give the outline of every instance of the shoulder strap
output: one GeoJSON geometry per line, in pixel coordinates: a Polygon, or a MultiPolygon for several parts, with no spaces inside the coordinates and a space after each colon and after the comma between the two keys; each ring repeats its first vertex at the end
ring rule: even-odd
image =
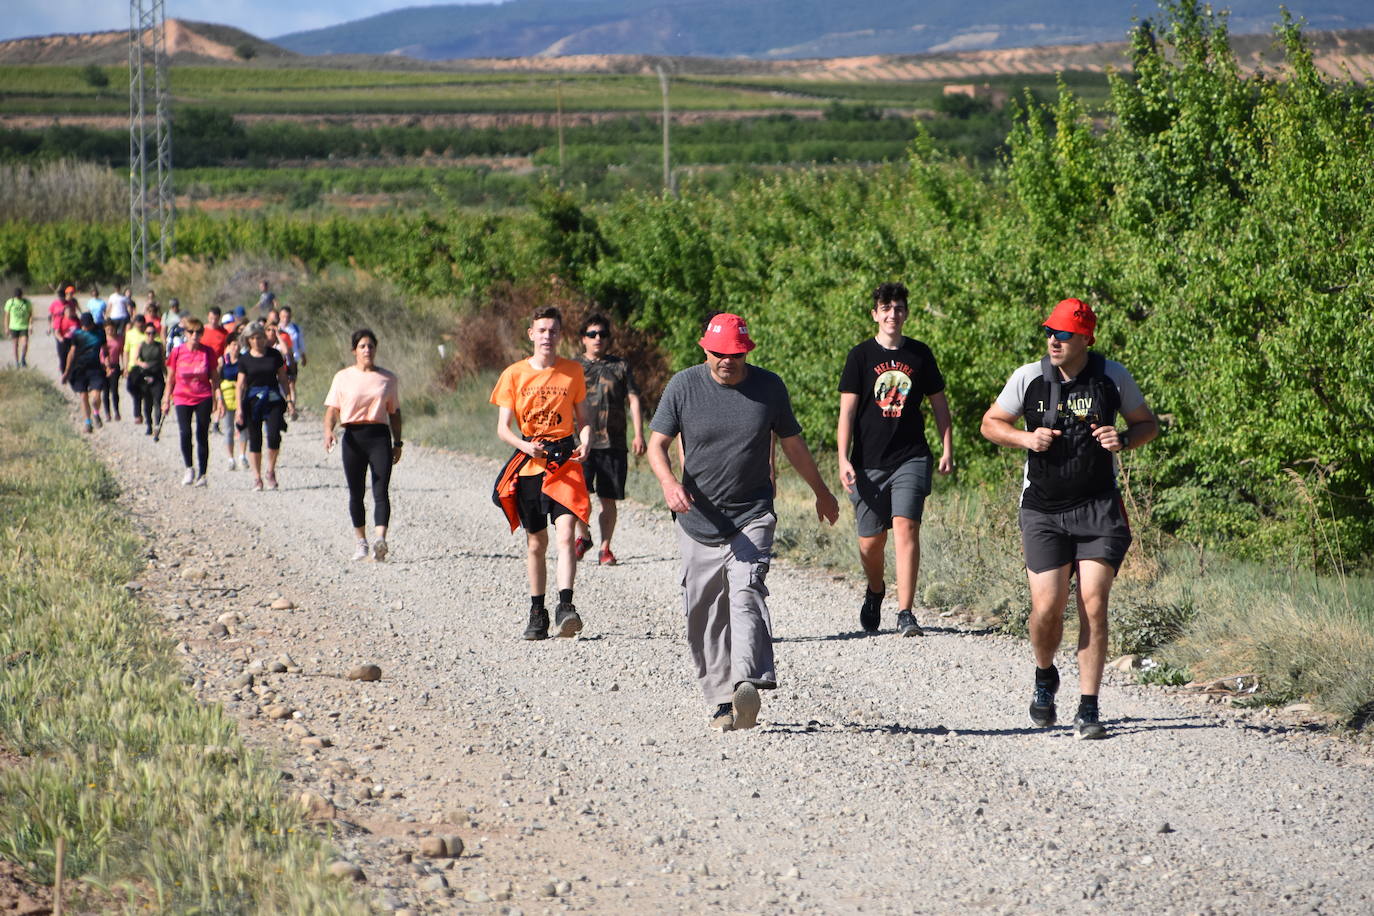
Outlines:
{"type": "Polygon", "coordinates": [[[1048,355],[1041,358],[1041,372],[1048,389],[1047,396],[1047,404],[1041,420],[1041,426],[1051,428],[1057,423],[1058,407],[1061,395],[1061,382],[1058,370],[1052,365],[1048,355]]]}

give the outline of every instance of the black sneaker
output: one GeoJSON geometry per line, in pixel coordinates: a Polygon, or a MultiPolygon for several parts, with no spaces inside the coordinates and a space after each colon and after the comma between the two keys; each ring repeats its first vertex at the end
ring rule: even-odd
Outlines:
{"type": "Polygon", "coordinates": [[[559,637],[572,637],[582,630],[583,623],[573,604],[566,602],[559,602],[556,608],[555,619],[559,637]]]}
{"type": "Polygon", "coordinates": [[[1095,740],[1105,738],[1108,732],[1100,721],[1098,709],[1086,710],[1080,707],[1074,721],[1075,735],[1077,739],[1095,740]]]}
{"type": "Polygon", "coordinates": [[[1029,710],[1031,721],[1035,726],[1043,728],[1053,726],[1057,719],[1057,712],[1055,702],[1055,695],[1059,686],[1058,672],[1056,668],[1052,683],[1044,684],[1037,682],[1035,686],[1033,697],[1029,710]]]}
{"type": "Polygon", "coordinates": [[[709,723],[709,727],[723,731],[733,730],[734,725],[734,713],[732,703],[723,703],[718,705],[711,717],[709,723]]]}
{"type": "Polygon", "coordinates": [[[874,593],[866,589],[864,601],[860,611],[859,618],[862,629],[867,632],[877,632],[880,626],[881,614],[881,604],[885,593],[874,593]]]}
{"type": "Polygon", "coordinates": [[[543,640],[549,637],[549,619],[547,610],[543,608],[538,609],[531,609],[528,626],[522,635],[525,640],[543,640]]]}
{"type": "Polygon", "coordinates": [[[923,636],[924,632],[917,621],[912,611],[909,610],[899,611],[896,624],[897,633],[904,637],[923,636]]]}

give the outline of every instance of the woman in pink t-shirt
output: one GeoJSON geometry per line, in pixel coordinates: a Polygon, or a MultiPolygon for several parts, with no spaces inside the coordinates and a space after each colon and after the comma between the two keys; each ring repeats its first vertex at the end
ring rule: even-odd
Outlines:
{"type": "Polygon", "coordinates": [[[167,358],[167,387],[163,397],[162,410],[165,415],[174,404],[180,432],[181,451],[185,468],[182,485],[205,486],[209,454],[209,434],[212,416],[217,419],[223,412],[218,362],[212,350],[199,342],[204,325],[197,318],[183,317],[181,323],[187,342],[173,349],[167,358]],[[192,427],[194,421],[197,467],[193,470],[192,453],[192,427]]]}
{"type": "Polygon", "coordinates": [[[122,375],[121,364],[125,340],[125,336],[122,324],[111,322],[106,325],[106,343],[103,349],[102,360],[106,376],[106,386],[102,393],[103,405],[107,416],[117,420],[121,420],[119,384],[122,375]]]}
{"type": "Polygon", "coordinates": [[[402,424],[396,375],[375,364],[377,338],[373,331],[364,327],[353,332],[352,342],[355,364],[336,373],[325,401],[324,444],[327,451],[333,450],[336,426],[343,426],[341,438],[343,467],[349,491],[349,509],[356,539],[355,561],[369,556],[364,500],[365,480],[370,469],[373,490],[375,539],[371,547],[371,556],[378,561],[384,560],[388,551],[386,537],[390,515],[389,484],[392,466],[400,460],[402,449],[402,424]]]}

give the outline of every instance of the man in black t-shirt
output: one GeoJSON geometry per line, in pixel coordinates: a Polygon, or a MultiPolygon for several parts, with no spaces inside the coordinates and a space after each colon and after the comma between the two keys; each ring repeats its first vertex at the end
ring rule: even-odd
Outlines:
{"type": "Polygon", "coordinates": [[[925,436],[921,400],[928,397],[942,446],[938,472],[949,475],[953,468],[951,420],[942,377],[930,347],[901,333],[908,316],[908,290],[900,283],[883,283],[874,290],[871,315],[877,326],[876,335],[854,347],[849,353],[839,382],[840,406],[837,434],[840,478],[855,508],[861,561],[868,584],[860,615],[861,626],[868,632],[878,631],[885,588],[885,550],[888,529],[893,529],[898,601],[897,632],[903,636],[923,635],[913,611],[920,556],[919,536],[925,498],[931,491],[932,453],[925,436]]]}
{"type": "Polygon", "coordinates": [[[1028,627],[1037,669],[1029,716],[1036,727],[1054,725],[1059,675],[1053,661],[1063,635],[1063,621],[1072,574],[1078,577],[1080,703],[1074,724],[1077,738],[1105,738],[1097,700],[1107,649],[1108,601],[1112,584],[1132,538],[1116,482],[1116,453],[1150,442],[1158,433],[1158,424],[1130,373],[1120,364],[1090,352],[1097,319],[1091,308],[1076,298],[1061,301],[1044,323],[1048,355],[1015,371],[982,419],[981,434],[996,445],[1027,450],[1026,471],[1020,506],[1020,522],[1032,604],[1028,627]],[[1128,425],[1124,431],[1115,428],[1118,412],[1128,425]],[[1015,428],[1017,417],[1024,417],[1025,430],[1015,428]]]}

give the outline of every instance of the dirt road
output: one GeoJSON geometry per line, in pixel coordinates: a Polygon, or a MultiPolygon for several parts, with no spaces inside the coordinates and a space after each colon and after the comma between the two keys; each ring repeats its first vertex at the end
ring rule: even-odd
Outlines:
{"type": "MultiPolygon", "coordinates": [[[[125,417],[88,438],[121,482],[124,504],[148,537],[151,560],[140,591],[166,619],[200,695],[237,715],[249,740],[280,755],[289,795],[311,792],[338,829],[338,848],[367,875],[360,892],[386,909],[420,912],[986,912],[1367,913],[1374,909],[1374,764],[1367,745],[1328,738],[1270,712],[1247,712],[1118,682],[1102,692],[1109,740],[1076,742],[1068,728],[1032,729],[1026,717],[1032,668],[1027,646],[1009,638],[957,630],[929,616],[925,639],[856,633],[860,585],[781,565],[770,576],[781,689],[765,696],[761,728],[742,733],[711,733],[684,646],[675,542],[661,507],[632,507],[622,513],[618,568],[582,567],[575,598],[588,626],[580,640],[521,641],[525,609],[521,534],[510,535],[489,499],[494,463],[412,445],[394,474],[392,556],[386,563],[354,563],[339,456],[323,453],[315,416],[292,424],[283,452],[280,492],[251,492],[249,472],[226,472],[219,442],[206,489],[183,488],[173,425],[156,445],[125,417]],[[467,851],[457,860],[418,855],[428,833],[461,835],[467,851]],[[339,676],[358,663],[379,664],[383,679],[369,684],[339,676]],[[286,706],[295,716],[271,721],[272,706],[286,706]],[[275,595],[296,606],[273,610],[275,595]]],[[[1061,714],[1075,702],[1073,659],[1062,658],[1061,714]]],[[[39,336],[31,358],[52,373],[52,342],[39,336]]]]}

